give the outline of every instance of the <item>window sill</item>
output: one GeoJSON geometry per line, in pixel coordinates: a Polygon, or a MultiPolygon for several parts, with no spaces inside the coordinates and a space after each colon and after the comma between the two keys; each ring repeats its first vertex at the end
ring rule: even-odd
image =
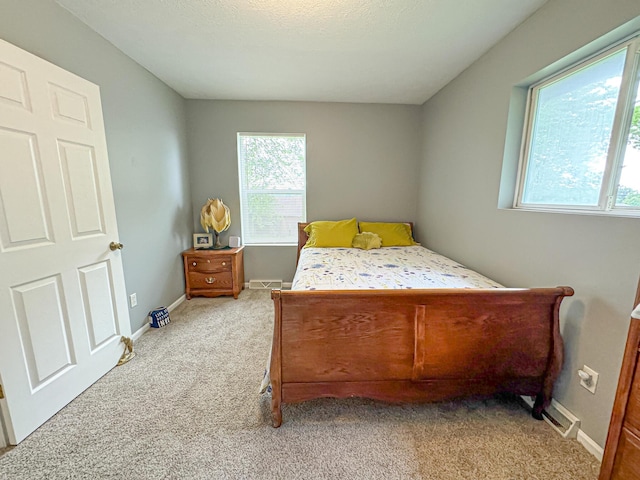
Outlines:
{"type": "Polygon", "coordinates": [[[595,216],[607,217],[628,218],[640,218],[640,210],[611,210],[605,211],[599,210],[577,209],[563,208],[565,209],[540,207],[538,208],[528,206],[526,207],[507,207],[509,208],[499,207],[500,210],[508,210],[543,213],[564,214],[595,216]]]}
{"type": "Polygon", "coordinates": [[[280,246],[287,247],[296,247],[298,243],[245,243],[243,244],[247,247],[282,247],[280,246]]]}

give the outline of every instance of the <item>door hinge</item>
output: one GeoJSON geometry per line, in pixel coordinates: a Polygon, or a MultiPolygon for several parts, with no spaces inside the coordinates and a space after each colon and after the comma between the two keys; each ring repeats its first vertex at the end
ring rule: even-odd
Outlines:
{"type": "Polygon", "coordinates": [[[5,397],[2,385],[0,383],[0,399],[4,399],[5,397]]]}

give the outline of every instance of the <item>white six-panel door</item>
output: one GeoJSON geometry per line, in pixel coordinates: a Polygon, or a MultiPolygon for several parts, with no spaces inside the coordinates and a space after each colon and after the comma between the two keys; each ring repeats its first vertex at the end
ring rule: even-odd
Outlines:
{"type": "Polygon", "coordinates": [[[108,244],[118,238],[99,90],[97,86],[0,39],[0,381],[5,395],[0,404],[10,443],[17,444],[115,365],[124,349],[120,337],[131,335],[120,253],[111,251],[108,244]]]}

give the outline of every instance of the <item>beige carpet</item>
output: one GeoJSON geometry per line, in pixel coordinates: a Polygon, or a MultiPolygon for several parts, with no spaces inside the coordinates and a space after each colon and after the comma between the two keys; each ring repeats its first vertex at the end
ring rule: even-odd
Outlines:
{"type": "Polygon", "coordinates": [[[172,314],[172,323],[164,328],[147,332],[136,344],[137,358],[109,373],[18,446],[0,456],[0,478],[5,479],[280,479],[459,479],[596,480],[599,464],[577,441],[563,439],[545,422],[534,421],[518,403],[509,399],[472,400],[423,405],[391,405],[365,400],[319,400],[284,407],[284,424],[279,430],[270,426],[269,397],[257,394],[269,347],[272,324],[272,307],[268,291],[244,291],[238,300],[196,298],[181,305],[172,314]]]}

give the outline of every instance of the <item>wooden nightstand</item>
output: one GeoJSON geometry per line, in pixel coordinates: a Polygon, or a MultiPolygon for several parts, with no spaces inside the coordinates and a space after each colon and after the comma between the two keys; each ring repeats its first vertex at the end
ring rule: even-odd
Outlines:
{"type": "Polygon", "coordinates": [[[233,295],[236,300],[240,292],[244,287],[244,276],[243,253],[244,246],[222,250],[190,249],[183,252],[185,279],[186,286],[185,291],[187,300],[197,296],[213,297],[227,295],[233,295]]]}

